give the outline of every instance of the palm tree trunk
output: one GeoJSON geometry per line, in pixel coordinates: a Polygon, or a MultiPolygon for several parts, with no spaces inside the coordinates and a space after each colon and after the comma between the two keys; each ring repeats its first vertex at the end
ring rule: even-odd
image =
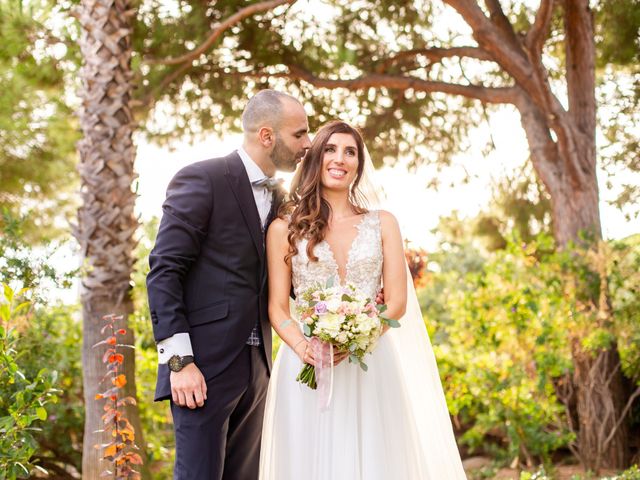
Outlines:
{"type": "MultiPolygon", "coordinates": [[[[101,459],[103,453],[93,446],[108,442],[103,433],[98,432],[102,427],[102,404],[95,400],[95,394],[107,388],[101,381],[105,372],[101,351],[91,347],[105,337],[100,333],[104,314],[123,314],[125,322],[132,309],[130,294],[130,279],[134,262],[133,251],[135,244],[134,236],[138,223],[134,213],[135,195],[131,188],[136,176],[133,169],[135,150],[132,139],[134,125],[130,105],[132,89],[131,52],[131,25],[132,12],[128,0],[83,0],[76,13],[82,27],[80,42],[83,57],[80,120],[83,138],[78,144],[82,205],[78,212],[78,224],[75,232],[84,260],[81,300],[83,308],[83,377],[85,408],[85,426],[83,452],[83,478],[96,480],[109,465],[101,459]]],[[[133,349],[126,349],[124,367],[128,382],[124,394],[135,396],[135,361],[133,349]]],[[[138,411],[135,407],[127,407],[126,415],[135,428],[137,445],[144,451],[144,444],[138,411]]],[[[133,333],[129,330],[123,342],[133,345],[133,333]]]]}

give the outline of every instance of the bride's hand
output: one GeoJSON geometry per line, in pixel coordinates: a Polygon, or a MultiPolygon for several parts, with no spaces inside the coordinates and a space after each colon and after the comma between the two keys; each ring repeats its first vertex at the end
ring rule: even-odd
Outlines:
{"type": "Polygon", "coordinates": [[[349,353],[347,352],[336,352],[334,356],[334,366],[336,366],[346,359],[349,355],[349,353]]]}
{"type": "MultiPolygon", "coordinates": [[[[294,351],[298,356],[303,363],[309,364],[315,367],[316,363],[315,354],[310,342],[305,339],[300,341],[298,345],[295,346],[294,351]]],[[[347,358],[349,354],[348,352],[335,352],[333,364],[336,366],[347,358]]]]}
{"type": "Polygon", "coordinates": [[[298,342],[294,348],[294,351],[298,356],[303,363],[307,363],[315,367],[315,358],[314,354],[313,349],[310,342],[305,339],[298,342]]]}

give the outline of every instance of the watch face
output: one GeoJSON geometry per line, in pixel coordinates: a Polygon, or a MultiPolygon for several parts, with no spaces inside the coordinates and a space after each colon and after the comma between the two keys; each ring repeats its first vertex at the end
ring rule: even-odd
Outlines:
{"type": "Polygon", "coordinates": [[[168,360],[168,366],[170,370],[176,372],[180,371],[183,367],[181,356],[175,355],[168,360]]]}

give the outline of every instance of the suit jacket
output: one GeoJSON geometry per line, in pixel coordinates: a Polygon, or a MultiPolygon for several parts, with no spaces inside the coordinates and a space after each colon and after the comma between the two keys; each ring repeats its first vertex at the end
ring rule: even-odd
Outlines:
{"type": "MultiPolygon", "coordinates": [[[[258,319],[262,336],[262,352],[270,372],[271,364],[271,327],[268,319],[267,302],[268,298],[265,250],[262,228],[251,185],[240,156],[235,152],[227,156],[191,164],[178,172],[169,184],[161,221],[155,245],[149,257],[150,271],[147,277],[148,296],[154,335],[156,343],[177,333],[189,332],[196,364],[207,380],[223,372],[241,352],[258,319]]],[[[171,398],[168,366],[159,364],[155,400],[171,398]]],[[[275,216],[284,195],[280,190],[275,196],[266,226],[275,216]]]]}

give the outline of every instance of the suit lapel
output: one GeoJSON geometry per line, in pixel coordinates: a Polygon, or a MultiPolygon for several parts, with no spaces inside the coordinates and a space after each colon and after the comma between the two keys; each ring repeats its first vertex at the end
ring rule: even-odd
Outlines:
{"type": "Polygon", "coordinates": [[[261,261],[264,257],[263,234],[259,215],[255,201],[252,188],[240,156],[235,152],[226,158],[227,170],[225,174],[237,201],[261,261]]]}

